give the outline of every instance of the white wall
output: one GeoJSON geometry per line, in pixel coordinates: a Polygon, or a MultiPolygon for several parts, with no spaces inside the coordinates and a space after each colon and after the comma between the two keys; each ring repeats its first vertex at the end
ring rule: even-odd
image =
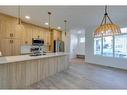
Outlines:
{"type": "Polygon", "coordinates": [[[70,37],[71,38],[70,45],[70,58],[76,58],[76,54],[77,50],[76,52],[78,43],[78,38],[76,34],[71,34],[70,37]]]}
{"type": "Polygon", "coordinates": [[[76,58],[77,53],[78,54],[83,55],[85,55],[85,41],[84,43],[80,43],[80,39],[81,37],[85,37],[85,30],[83,29],[72,29],[74,30],[70,30],[70,58],[76,58]],[[79,34],[79,32],[80,32],[80,33],[79,34]]]}
{"type": "Polygon", "coordinates": [[[113,58],[109,57],[97,56],[94,55],[94,45],[93,32],[95,31],[96,27],[94,26],[92,27],[90,27],[86,28],[85,39],[86,37],[85,42],[85,54],[86,52],[85,56],[86,54],[85,59],[86,57],[85,61],[88,63],[96,64],[108,66],[113,67],[124,69],[126,69],[127,71],[127,59],[121,58],[113,58]]]}
{"type": "Polygon", "coordinates": [[[85,37],[85,34],[81,34],[83,35],[78,35],[78,42],[76,52],[76,54],[85,55],[85,42],[81,43],[80,44],[80,39],[81,37],[85,37]]]}

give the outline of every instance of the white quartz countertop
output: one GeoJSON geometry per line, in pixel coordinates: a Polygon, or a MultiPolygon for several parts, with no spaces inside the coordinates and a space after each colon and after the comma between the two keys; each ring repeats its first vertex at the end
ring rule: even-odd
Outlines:
{"type": "Polygon", "coordinates": [[[11,56],[4,57],[0,57],[0,64],[10,63],[17,62],[25,61],[30,60],[39,59],[46,58],[60,56],[67,55],[69,54],[64,52],[60,52],[58,53],[46,53],[46,55],[36,56],[25,55],[11,56]]]}

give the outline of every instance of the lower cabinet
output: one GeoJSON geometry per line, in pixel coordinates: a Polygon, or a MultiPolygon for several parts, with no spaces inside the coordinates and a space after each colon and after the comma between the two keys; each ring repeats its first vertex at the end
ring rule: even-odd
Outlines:
{"type": "Polygon", "coordinates": [[[62,71],[67,69],[69,65],[68,58],[66,55],[65,56],[55,57],[45,58],[32,60],[28,61],[20,62],[10,63],[4,64],[0,64],[0,89],[6,89],[10,88],[14,89],[19,88],[26,88],[30,85],[39,81],[55,74],[58,72],[62,71]]]}

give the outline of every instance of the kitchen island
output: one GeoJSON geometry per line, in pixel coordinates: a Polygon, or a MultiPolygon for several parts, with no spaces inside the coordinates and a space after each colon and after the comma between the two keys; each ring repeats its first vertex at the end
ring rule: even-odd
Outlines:
{"type": "Polygon", "coordinates": [[[58,72],[65,70],[69,67],[69,62],[68,53],[60,52],[62,53],[48,53],[45,55],[38,56],[22,55],[16,56],[0,57],[0,88],[3,89],[8,89],[13,88],[11,89],[22,88],[26,88],[30,85],[48,77],[49,76],[51,76],[58,72]]]}

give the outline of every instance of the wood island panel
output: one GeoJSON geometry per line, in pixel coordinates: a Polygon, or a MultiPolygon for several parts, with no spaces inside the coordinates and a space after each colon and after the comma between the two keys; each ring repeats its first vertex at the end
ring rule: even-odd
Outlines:
{"type": "Polygon", "coordinates": [[[58,56],[46,58],[31,60],[24,61],[20,62],[9,63],[5,64],[0,64],[0,89],[19,89],[23,88],[21,89],[28,87],[30,85],[39,81],[55,74],[58,72],[65,70],[68,68],[69,64],[67,55],[62,55],[64,56],[58,56]]]}

